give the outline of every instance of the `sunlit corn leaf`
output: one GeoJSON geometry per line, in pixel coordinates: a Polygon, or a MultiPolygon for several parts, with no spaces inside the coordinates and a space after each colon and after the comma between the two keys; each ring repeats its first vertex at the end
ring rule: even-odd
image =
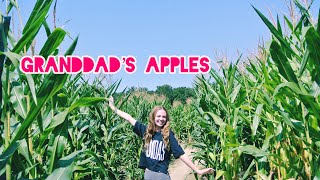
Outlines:
{"type": "Polygon", "coordinates": [[[289,50],[290,52],[291,53],[297,57],[296,53],[294,52],[290,46],[290,44],[285,40],[281,34],[272,24],[261,12],[254,7],[252,6],[257,13],[269,29],[274,36],[282,43],[280,44],[283,44],[285,48],[289,50]]]}
{"type": "Polygon", "coordinates": [[[287,88],[291,89],[294,93],[299,94],[306,96],[311,96],[311,97],[313,96],[307,93],[308,92],[303,92],[297,84],[293,82],[286,82],[279,84],[275,89],[273,95],[274,98],[277,94],[279,94],[280,89],[283,88],[287,87],[287,88]]]}
{"type": "Polygon", "coordinates": [[[233,103],[234,103],[235,100],[238,95],[241,88],[241,84],[239,84],[234,88],[230,88],[233,89],[232,94],[231,92],[231,97],[230,102],[233,103]]]}
{"type": "Polygon", "coordinates": [[[290,64],[288,59],[282,50],[280,45],[275,41],[272,41],[270,48],[270,53],[273,60],[276,63],[279,70],[279,71],[284,78],[290,82],[293,82],[298,83],[297,77],[296,76],[290,64]]]}
{"type": "Polygon", "coordinates": [[[39,152],[42,147],[43,147],[43,143],[44,143],[48,136],[56,127],[64,122],[66,117],[69,112],[69,108],[67,108],[62,112],[61,112],[54,116],[50,122],[49,128],[48,126],[43,132],[40,137],[40,140],[38,148],[39,148],[38,150],[39,152]]]}
{"type": "Polygon", "coordinates": [[[19,153],[21,153],[27,161],[30,167],[31,166],[34,164],[30,161],[30,159],[28,147],[27,141],[24,139],[23,138],[20,142],[20,144],[18,148],[19,153]]]}
{"type": "Polygon", "coordinates": [[[11,96],[10,100],[15,110],[22,118],[26,118],[27,113],[26,100],[25,95],[23,93],[23,89],[19,83],[18,82],[14,82],[12,83],[13,87],[11,92],[11,96]]]}
{"type": "Polygon", "coordinates": [[[67,156],[60,159],[57,163],[56,169],[45,179],[48,180],[65,180],[72,179],[73,170],[74,166],[74,162],[76,158],[82,151],[75,151],[67,156]]]}
{"type": "MultiPolygon", "coordinates": [[[[46,3],[45,7],[41,10],[39,12],[39,9],[34,9],[32,13],[38,13],[35,15],[31,15],[23,31],[23,35],[19,40],[12,50],[12,52],[16,53],[20,53],[23,48],[26,47],[26,50],[28,50],[31,43],[34,39],[40,28],[48,12],[52,0],[50,0],[49,3],[45,2],[46,3]],[[33,18],[31,21],[30,18],[33,17],[33,18]]],[[[41,2],[41,0],[38,0],[38,2],[41,2]]]]}
{"type": "Polygon", "coordinates": [[[214,113],[212,112],[205,112],[205,114],[207,114],[214,120],[215,124],[219,125],[219,126],[224,128],[227,124],[223,121],[224,120],[220,118],[222,117],[220,117],[214,113]]]}
{"type": "Polygon", "coordinates": [[[105,100],[105,98],[101,97],[82,97],[73,104],[70,106],[69,111],[70,112],[76,108],[87,106],[91,106],[96,104],[105,100]]]}
{"type": "Polygon", "coordinates": [[[218,170],[216,176],[215,175],[215,180],[218,180],[225,172],[226,171],[218,170]]]}
{"type": "MultiPolygon", "coordinates": [[[[30,75],[32,74],[24,74],[20,73],[20,76],[26,76],[26,77],[29,87],[31,93],[34,101],[37,106],[37,98],[36,94],[35,83],[32,76],[30,75]]],[[[1,53],[0,51],[0,54],[3,54],[9,58],[14,65],[16,69],[20,69],[19,66],[20,63],[19,62],[22,57],[21,55],[11,52],[3,52],[1,53]]]]}
{"type": "Polygon", "coordinates": [[[269,154],[270,153],[261,150],[254,146],[250,145],[246,145],[244,146],[240,146],[236,148],[234,148],[230,150],[231,152],[235,150],[239,150],[244,153],[247,154],[254,155],[252,156],[259,157],[268,156],[269,154]]]}
{"type": "Polygon", "coordinates": [[[256,109],[256,111],[253,119],[252,130],[253,136],[254,136],[256,135],[259,124],[261,118],[260,118],[263,106],[263,104],[259,104],[256,109]]]}
{"type": "MultiPolygon", "coordinates": [[[[52,0],[37,0],[36,4],[35,4],[33,9],[26,23],[22,33],[25,34],[27,30],[28,30],[35,24],[36,24],[37,20],[41,18],[44,18],[48,12],[49,9],[52,3],[52,0]]],[[[41,19],[41,23],[43,20],[44,19],[41,19]]]]}
{"type": "Polygon", "coordinates": [[[66,34],[66,33],[63,29],[59,28],[56,28],[49,36],[47,40],[43,46],[39,54],[45,58],[45,59],[56,50],[59,45],[60,45],[64,38],[66,34]]]}

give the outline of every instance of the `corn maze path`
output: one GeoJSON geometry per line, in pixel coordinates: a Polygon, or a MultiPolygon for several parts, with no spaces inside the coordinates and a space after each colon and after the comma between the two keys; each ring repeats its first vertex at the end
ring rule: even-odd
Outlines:
{"type": "MultiPolygon", "coordinates": [[[[169,167],[169,173],[172,180],[195,180],[195,178],[192,172],[192,169],[187,166],[184,162],[179,159],[176,159],[169,167]]],[[[184,150],[186,154],[191,160],[192,158],[192,152],[195,152],[195,150],[188,146],[189,147],[184,148],[184,150]]],[[[183,145],[182,147],[184,147],[183,145]]]]}

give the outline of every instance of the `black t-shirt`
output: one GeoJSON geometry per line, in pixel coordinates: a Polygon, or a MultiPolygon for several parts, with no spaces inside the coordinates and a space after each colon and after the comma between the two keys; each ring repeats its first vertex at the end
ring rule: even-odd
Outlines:
{"type": "MultiPolygon", "coordinates": [[[[170,130],[169,139],[170,146],[170,150],[168,151],[164,143],[161,132],[156,132],[152,138],[152,140],[151,140],[147,151],[142,151],[140,157],[139,168],[143,169],[147,168],[152,171],[165,173],[166,174],[168,173],[168,169],[171,153],[175,158],[179,158],[182,154],[183,156],[184,152],[180,145],[178,143],[175,137],[173,132],[170,130]]],[[[145,125],[138,121],[136,121],[133,131],[140,137],[143,138],[145,132],[147,127],[145,125]]]]}

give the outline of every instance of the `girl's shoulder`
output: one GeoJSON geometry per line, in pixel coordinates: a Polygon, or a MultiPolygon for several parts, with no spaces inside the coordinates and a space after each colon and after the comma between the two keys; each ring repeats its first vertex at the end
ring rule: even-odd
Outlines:
{"type": "Polygon", "coordinates": [[[133,128],[133,130],[138,136],[143,137],[144,134],[146,130],[146,124],[145,126],[142,122],[141,124],[141,121],[137,120],[133,128]]]}
{"type": "Polygon", "coordinates": [[[176,139],[175,134],[170,128],[169,134],[169,138],[173,138],[176,139]]]}

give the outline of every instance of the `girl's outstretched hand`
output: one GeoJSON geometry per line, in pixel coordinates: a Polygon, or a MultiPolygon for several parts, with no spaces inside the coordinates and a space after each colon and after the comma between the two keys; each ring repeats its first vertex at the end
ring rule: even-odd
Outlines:
{"type": "Polygon", "coordinates": [[[213,168],[208,168],[204,169],[198,170],[197,174],[201,175],[208,174],[209,174],[213,172],[213,168]]]}
{"type": "Polygon", "coordinates": [[[132,125],[134,126],[136,122],[137,121],[133,118],[127,113],[118,109],[117,108],[114,103],[114,100],[112,96],[111,95],[108,99],[109,103],[109,106],[115,113],[116,114],[122,118],[126,120],[132,125]]]}
{"type": "Polygon", "coordinates": [[[109,106],[114,112],[116,108],[114,104],[114,100],[112,96],[111,96],[108,98],[109,102],[109,106]]]}

